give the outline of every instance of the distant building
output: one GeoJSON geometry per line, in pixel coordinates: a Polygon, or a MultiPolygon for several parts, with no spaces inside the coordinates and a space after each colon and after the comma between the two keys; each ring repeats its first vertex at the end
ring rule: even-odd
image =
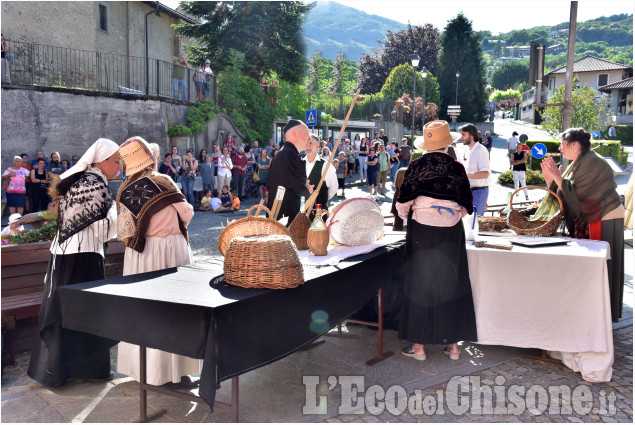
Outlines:
{"type": "Polygon", "coordinates": [[[633,78],[632,77],[597,88],[600,92],[609,93],[611,97],[611,105],[610,109],[613,117],[613,121],[617,124],[633,124],[633,78]]]}
{"type": "Polygon", "coordinates": [[[520,57],[500,57],[494,60],[497,62],[504,63],[506,62],[513,61],[518,61],[524,59],[520,57]]]}
{"type": "Polygon", "coordinates": [[[505,48],[509,51],[511,57],[521,57],[519,58],[529,57],[530,53],[530,46],[509,46],[505,48]]]}
{"type": "MultiPolygon", "coordinates": [[[[573,73],[579,80],[581,85],[587,85],[596,90],[600,87],[610,84],[632,77],[633,69],[627,64],[621,64],[613,62],[590,55],[587,55],[575,61],[573,65],[573,73]]],[[[556,88],[565,84],[566,74],[566,66],[562,66],[544,75],[543,80],[543,85],[547,85],[548,98],[551,98],[556,88]]]]}
{"type": "Polygon", "coordinates": [[[184,21],[191,23],[200,23],[183,12],[172,9],[158,2],[150,1],[66,1],[41,2],[1,1],[1,24],[4,37],[13,43],[31,43],[36,45],[51,46],[90,52],[108,53],[141,58],[145,57],[146,42],[145,35],[146,14],[150,13],[158,7],[159,16],[153,13],[148,16],[148,41],[149,57],[169,62],[182,51],[182,43],[190,43],[177,35],[171,25],[184,21]]]}
{"type": "Polygon", "coordinates": [[[561,52],[563,52],[567,49],[561,44],[557,44],[547,47],[546,52],[548,54],[557,54],[561,52]]]}

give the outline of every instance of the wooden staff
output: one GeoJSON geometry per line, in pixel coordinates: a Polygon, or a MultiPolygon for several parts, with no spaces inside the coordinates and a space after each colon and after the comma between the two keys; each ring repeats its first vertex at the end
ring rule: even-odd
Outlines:
{"type": "Polygon", "coordinates": [[[337,140],[335,144],[331,155],[326,165],[323,169],[323,173],[319,182],[317,186],[305,204],[305,209],[301,212],[307,213],[311,210],[315,202],[320,190],[321,186],[325,179],[330,166],[331,166],[334,159],[334,154],[339,146],[341,140],[354,106],[358,97],[360,90],[358,89],[354,97],[342,126],[337,140]]]}

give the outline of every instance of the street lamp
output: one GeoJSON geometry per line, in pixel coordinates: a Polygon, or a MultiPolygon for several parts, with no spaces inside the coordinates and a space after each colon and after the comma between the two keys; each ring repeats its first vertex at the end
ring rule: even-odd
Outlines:
{"type": "Polygon", "coordinates": [[[460,74],[460,73],[458,70],[456,73],[456,92],[455,105],[458,105],[458,85],[460,74]]]}
{"type": "Polygon", "coordinates": [[[427,75],[427,70],[424,66],[420,72],[423,79],[423,84],[422,105],[422,133],[423,135],[423,130],[425,123],[425,94],[426,96],[425,87],[425,83],[427,75]]]}
{"type": "Polygon", "coordinates": [[[415,115],[415,107],[416,85],[416,69],[419,64],[420,58],[415,52],[410,58],[411,64],[413,68],[413,86],[412,103],[413,103],[411,112],[412,114],[412,122],[411,139],[411,143],[415,142],[414,141],[414,137],[415,115]]]}

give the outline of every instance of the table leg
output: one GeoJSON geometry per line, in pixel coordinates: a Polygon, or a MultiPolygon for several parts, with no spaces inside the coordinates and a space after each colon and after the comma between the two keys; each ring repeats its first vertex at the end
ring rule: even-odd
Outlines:
{"type": "Polygon", "coordinates": [[[237,376],[232,379],[232,420],[235,424],[239,422],[239,377],[237,376]]]}
{"type": "Polygon", "coordinates": [[[378,292],[378,322],[371,322],[355,320],[347,320],[350,322],[369,326],[378,327],[378,356],[367,361],[365,365],[371,366],[376,364],[392,356],[394,353],[390,351],[386,352],[383,352],[383,333],[384,329],[383,318],[383,287],[381,287],[378,292]]]}
{"type": "Polygon", "coordinates": [[[140,380],[139,384],[140,392],[140,418],[135,422],[148,422],[161,416],[166,413],[167,409],[162,409],[153,414],[149,416],[147,414],[147,374],[146,351],[146,346],[139,346],[140,354],[140,380]]]}
{"type": "Polygon", "coordinates": [[[541,353],[539,354],[522,354],[522,356],[536,360],[545,361],[558,364],[562,364],[561,360],[549,357],[546,350],[539,349],[535,349],[541,353]]]}

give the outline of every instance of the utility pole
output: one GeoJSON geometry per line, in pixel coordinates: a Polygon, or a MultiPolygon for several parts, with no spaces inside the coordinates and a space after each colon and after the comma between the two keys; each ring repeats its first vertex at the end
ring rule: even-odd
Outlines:
{"type": "MultiPolygon", "coordinates": [[[[571,127],[572,116],[574,112],[571,101],[572,97],[573,61],[574,63],[575,45],[576,31],[577,13],[578,1],[571,1],[570,20],[569,27],[568,42],[565,89],[564,100],[564,106],[561,111],[562,117],[562,128],[564,132],[571,127]]],[[[568,160],[562,157],[561,165],[565,168],[568,166],[568,160]]]]}

